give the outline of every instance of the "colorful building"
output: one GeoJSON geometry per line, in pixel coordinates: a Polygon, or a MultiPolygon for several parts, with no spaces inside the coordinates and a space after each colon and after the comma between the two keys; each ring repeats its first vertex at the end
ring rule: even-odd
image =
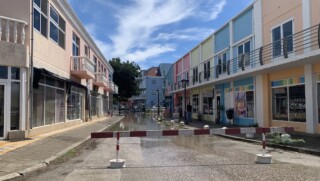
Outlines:
{"type": "MultiPolygon", "coordinates": [[[[319,59],[320,55],[319,46],[319,24],[320,20],[319,9],[320,2],[313,0],[285,0],[281,1],[271,0],[258,0],[250,5],[194,48],[187,53],[191,56],[190,62],[189,83],[186,89],[189,91],[193,106],[193,118],[197,118],[197,114],[209,113],[205,120],[226,124],[234,124],[242,126],[293,126],[297,132],[320,133],[320,73],[319,59]],[[225,112],[230,109],[234,109],[233,119],[228,119],[225,112]]],[[[176,97],[185,92],[183,88],[179,87],[172,92],[176,97]]],[[[179,67],[180,59],[173,66],[179,67]]]]}
{"type": "Polygon", "coordinates": [[[35,0],[33,4],[31,0],[11,0],[3,2],[0,8],[0,102],[0,139],[12,139],[28,137],[42,133],[75,125],[88,121],[107,116],[112,108],[112,95],[117,93],[117,88],[112,79],[113,69],[90,36],[66,0],[35,0]]]}

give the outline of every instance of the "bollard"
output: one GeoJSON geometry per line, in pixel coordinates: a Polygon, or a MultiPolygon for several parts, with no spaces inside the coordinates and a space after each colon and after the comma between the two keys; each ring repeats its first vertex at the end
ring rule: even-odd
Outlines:
{"type": "Polygon", "coordinates": [[[116,159],[114,159],[110,160],[110,168],[120,168],[125,167],[125,160],[123,159],[119,159],[119,153],[120,145],[119,147],[120,140],[119,142],[120,138],[120,132],[115,133],[117,134],[117,138],[116,153],[116,159]]]}
{"type": "Polygon", "coordinates": [[[256,163],[263,164],[271,164],[272,162],[272,155],[270,154],[266,154],[266,150],[265,152],[266,147],[266,143],[265,132],[263,132],[262,135],[262,154],[256,154],[257,158],[256,156],[257,160],[256,158],[256,163]]]}

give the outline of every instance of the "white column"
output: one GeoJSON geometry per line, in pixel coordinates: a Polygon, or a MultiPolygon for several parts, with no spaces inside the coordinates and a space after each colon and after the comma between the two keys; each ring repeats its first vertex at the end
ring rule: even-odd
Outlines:
{"type": "Polygon", "coordinates": [[[255,107],[255,116],[254,116],[257,121],[257,125],[258,123],[259,127],[266,126],[265,124],[264,126],[264,120],[265,114],[269,114],[264,110],[265,105],[266,107],[267,105],[264,101],[263,97],[266,92],[263,87],[263,76],[262,74],[255,76],[255,103],[254,101],[255,107]]]}
{"type": "Polygon", "coordinates": [[[6,22],[6,41],[9,42],[10,34],[10,22],[8,19],[6,22]]]}
{"type": "Polygon", "coordinates": [[[25,32],[25,26],[27,25],[23,24],[21,26],[22,30],[21,31],[21,44],[24,44],[25,42],[25,35],[26,37],[25,32]]]}
{"type": "Polygon", "coordinates": [[[230,52],[229,57],[229,59],[230,61],[233,57],[233,46],[232,48],[233,42],[233,23],[231,20],[229,23],[229,35],[230,39],[229,44],[230,49],[229,54],[230,52]]]}
{"type": "Polygon", "coordinates": [[[0,41],[3,39],[1,38],[2,36],[2,19],[0,17],[0,41]]]}
{"type": "Polygon", "coordinates": [[[313,72],[312,64],[307,64],[304,66],[305,78],[305,89],[306,109],[306,129],[307,133],[315,133],[316,131],[317,117],[316,102],[317,104],[316,95],[316,89],[315,78],[313,72]]]}
{"type": "Polygon", "coordinates": [[[253,28],[254,28],[253,32],[254,36],[254,49],[259,48],[262,46],[263,46],[263,42],[262,24],[263,19],[262,18],[262,4],[261,0],[257,0],[254,4],[253,15],[253,28]]]}
{"type": "MultiPolygon", "coordinates": [[[[307,28],[311,27],[311,14],[310,0],[302,0],[302,15],[303,25],[303,29],[307,29],[307,28]]],[[[310,33],[311,32],[307,31],[304,36],[304,52],[306,53],[311,51],[311,47],[307,47],[310,46],[310,33]]]]}
{"type": "Polygon", "coordinates": [[[20,120],[20,130],[26,130],[26,123],[28,119],[26,113],[27,106],[26,108],[27,102],[27,87],[26,89],[27,81],[27,73],[25,68],[22,68],[20,69],[21,73],[21,79],[20,98],[21,96],[20,103],[20,109],[21,113],[20,120]]]}
{"type": "Polygon", "coordinates": [[[17,36],[18,38],[17,34],[18,36],[17,27],[17,23],[15,20],[13,27],[14,26],[13,36],[14,40],[14,43],[17,43],[17,36]]]}

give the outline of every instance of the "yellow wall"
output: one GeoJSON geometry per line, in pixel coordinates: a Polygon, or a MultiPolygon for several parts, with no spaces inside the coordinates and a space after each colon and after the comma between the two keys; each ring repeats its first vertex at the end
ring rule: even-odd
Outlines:
{"type": "Polygon", "coordinates": [[[318,0],[312,0],[310,1],[311,3],[311,26],[316,25],[320,23],[320,11],[319,13],[320,1],[318,0]]]}
{"type": "Polygon", "coordinates": [[[270,73],[269,76],[270,81],[285,79],[287,78],[300,76],[304,76],[304,68],[302,67],[297,67],[299,68],[295,68],[283,70],[270,73]]]}
{"type": "Polygon", "coordinates": [[[294,32],[292,33],[296,33],[302,30],[302,1],[300,0],[263,0],[262,3],[263,31],[263,44],[265,45],[271,43],[271,30],[277,26],[284,23],[289,20],[293,18],[294,20],[294,32]]]}
{"type": "Polygon", "coordinates": [[[200,63],[199,58],[199,47],[195,48],[195,49],[191,51],[191,64],[190,68],[191,68],[198,65],[200,63]]]}
{"type": "Polygon", "coordinates": [[[205,61],[212,57],[213,55],[213,47],[212,36],[210,36],[206,41],[202,43],[201,53],[202,57],[201,56],[202,60],[200,61],[205,61]]]}

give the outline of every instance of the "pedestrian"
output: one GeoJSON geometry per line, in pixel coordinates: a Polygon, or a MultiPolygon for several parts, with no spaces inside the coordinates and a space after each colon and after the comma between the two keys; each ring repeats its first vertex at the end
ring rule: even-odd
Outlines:
{"type": "Polygon", "coordinates": [[[190,101],[189,104],[187,106],[187,119],[186,124],[190,124],[188,123],[192,122],[192,106],[190,105],[190,101]]]}
{"type": "Polygon", "coordinates": [[[182,116],[182,109],[181,105],[178,105],[179,118],[179,122],[181,120],[182,116]]]}

